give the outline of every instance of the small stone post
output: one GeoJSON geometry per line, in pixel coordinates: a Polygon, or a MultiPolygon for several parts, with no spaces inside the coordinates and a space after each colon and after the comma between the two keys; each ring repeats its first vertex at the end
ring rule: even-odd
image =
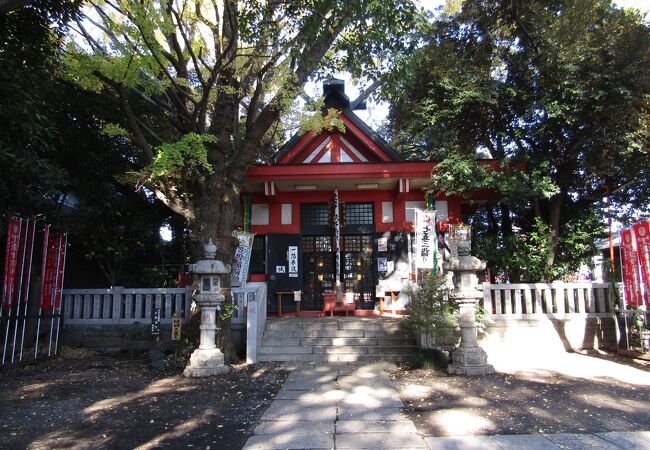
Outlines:
{"type": "Polygon", "coordinates": [[[452,352],[452,363],[448,368],[449,374],[464,375],[483,375],[495,373],[493,366],[487,363],[487,353],[478,345],[477,336],[477,328],[475,312],[476,306],[483,295],[481,291],[477,289],[478,283],[476,272],[485,269],[485,262],[473,256],[461,256],[456,258],[452,258],[447,262],[443,263],[443,269],[454,271],[454,289],[450,295],[459,305],[461,336],[461,345],[452,352]]]}
{"type": "Polygon", "coordinates": [[[199,276],[199,294],[194,297],[200,309],[201,318],[200,329],[200,346],[191,355],[189,364],[183,372],[185,377],[201,377],[212,376],[229,372],[229,367],[225,365],[223,353],[215,345],[216,321],[216,308],[223,300],[223,296],[220,291],[221,287],[220,274],[231,274],[231,266],[215,259],[217,247],[211,240],[204,247],[205,258],[189,266],[189,272],[199,276]]]}

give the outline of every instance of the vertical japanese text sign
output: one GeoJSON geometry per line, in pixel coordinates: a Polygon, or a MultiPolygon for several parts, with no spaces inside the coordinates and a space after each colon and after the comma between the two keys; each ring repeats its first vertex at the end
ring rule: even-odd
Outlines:
{"type": "Polygon", "coordinates": [[[288,246],[288,276],[292,278],[298,277],[298,246],[288,246]]]}
{"type": "Polygon", "coordinates": [[[416,210],[416,245],[415,268],[432,269],[434,265],[435,248],[437,241],[435,233],[435,211],[427,210],[416,210]]]}
{"type": "Polygon", "coordinates": [[[632,230],[629,229],[621,231],[621,245],[623,260],[622,264],[623,268],[623,279],[626,301],[627,305],[639,306],[641,302],[641,294],[639,288],[639,280],[638,263],[635,239],[632,230]]]}
{"type": "Polygon", "coordinates": [[[646,221],[633,226],[637,245],[638,257],[641,268],[641,282],[644,284],[646,297],[645,300],[647,306],[650,299],[650,221],[646,221]]]}
{"type": "Polygon", "coordinates": [[[233,262],[233,267],[231,275],[231,286],[241,286],[245,285],[248,273],[252,251],[254,236],[254,234],[241,231],[234,231],[233,236],[238,240],[238,245],[235,251],[233,262]]]}

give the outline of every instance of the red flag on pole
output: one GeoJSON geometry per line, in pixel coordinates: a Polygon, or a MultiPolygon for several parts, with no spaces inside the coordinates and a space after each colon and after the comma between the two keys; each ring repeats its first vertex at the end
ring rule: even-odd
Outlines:
{"type": "Polygon", "coordinates": [[[54,236],[50,236],[48,224],[44,230],[43,245],[41,290],[40,309],[50,309],[52,302],[52,291],[54,286],[54,282],[56,249],[54,236]]]}
{"type": "Polygon", "coordinates": [[[28,301],[29,284],[31,276],[32,253],[35,230],[35,221],[31,221],[27,220],[26,234],[24,240],[24,246],[23,250],[24,256],[24,260],[22,272],[22,284],[20,292],[21,292],[22,299],[18,299],[18,304],[26,304],[28,301]]]}
{"type": "Polygon", "coordinates": [[[633,305],[637,307],[642,303],[642,299],[640,290],[639,281],[638,261],[635,238],[634,234],[631,229],[621,231],[621,245],[623,260],[623,281],[627,305],[633,305]]]}
{"type": "Polygon", "coordinates": [[[3,285],[2,306],[9,308],[13,307],[13,302],[16,290],[16,280],[18,261],[21,233],[22,219],[16,218],[11,218],[8,224],[5,263],[3,285]]]}
{"type": "Polygon", "coordinates": [[[641,268],[641,282],[645,288],[645,304],[648,305],[650,293],[650,221],[639,223],[634,225],[634,232],[636,240],[638,256],[641,268]]]}

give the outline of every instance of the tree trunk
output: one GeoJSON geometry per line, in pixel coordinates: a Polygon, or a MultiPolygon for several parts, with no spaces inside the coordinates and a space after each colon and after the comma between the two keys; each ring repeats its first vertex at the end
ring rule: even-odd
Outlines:
{"type": "Polygon", "coordinates": [[[510,216],[510,209],[508,205],[504,204],[500,204],[501,224],[501,233],[504,240],[508,236],[512,235],[512,220],[510,216]]]}
{"type": "MultiPolygon", "coordinates": [[[[217,247],[217,258],[227,264],[231,264],[235,248],[235,240],[232,235],[233,231],[241,225],[241,206],[238,192],[240,192],[240,184],[228,179],[221,174],[225,172],[217,171],[207,179],[205,191],[193,201],[195,218],[189,224],[189,231],[194,262],[204,258],[203,247],[210,238],[217,247]]],[[[230,319],[219,321],[219,330],[217,338],[217,345],[223,351],[226,362],[233,362],[238,360],[236,352],[230,336],[230,319]]],[[[223,288],[230,288],[230,274],[224,274],[221,278],[221,284],[223,288]]],[[[232,296],[227,294],[221,312],[227,311],[227,305],[232,303],[232,296]]]]}
{"type": "Polygon", "coordinates": [[[553,266],[559,241],[560,233],[560,227],[561,209],[563,197],[563,193],[561,192],[550,198],[549,205],[549,224],[551,228],[551,246],[548,259],[548,265],[549,267],[553,266]]]}

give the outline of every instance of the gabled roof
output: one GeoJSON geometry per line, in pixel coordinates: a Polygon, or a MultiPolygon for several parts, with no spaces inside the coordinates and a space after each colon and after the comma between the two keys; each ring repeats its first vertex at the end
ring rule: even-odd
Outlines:
{"type": "Polygon", "coordinates": [[[336,79],[331,79],[324,82],[325,109],[335,108],[341,111],[339,118],[346,125],[344,134],[335,128],[330,131],[324,131],[318,134],[310,132],[303,134],[296,134],[273,156],[273,165],[298,164],[362,163],[403,161],[404,159],[396,152],[374,131],[355,114],[350,107],[350,102],[344,91],[344,81],[336,79]]]}

